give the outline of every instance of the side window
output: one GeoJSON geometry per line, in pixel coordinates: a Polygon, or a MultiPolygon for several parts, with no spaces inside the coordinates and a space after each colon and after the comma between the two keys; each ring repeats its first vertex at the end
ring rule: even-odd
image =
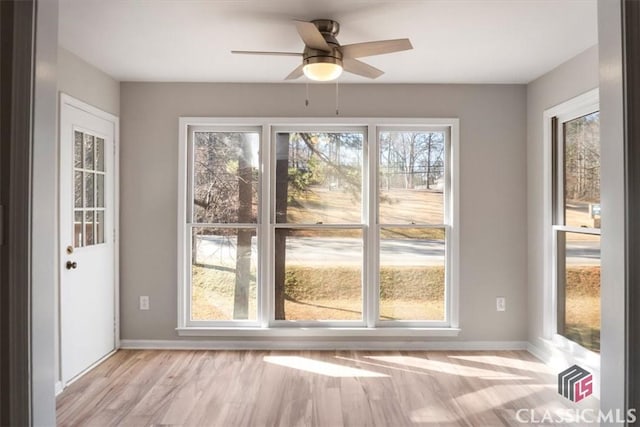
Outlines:
{"type": "Polygon", "coordinates": [[[555,117],[553,121],[554,146],[553,175],[554,200],[553,207],[553,234],[555,245],[555,278],[557,294],[557,333],[591,351],[599,352],[600,348],[600,159],[599,114],[596,106],[590,111],[577,111],[572,114],[555,117]]]}

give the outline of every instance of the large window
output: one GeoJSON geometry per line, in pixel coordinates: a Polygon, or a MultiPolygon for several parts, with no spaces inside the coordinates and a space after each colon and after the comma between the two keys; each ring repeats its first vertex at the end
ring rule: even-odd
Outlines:
{"type": "Polygon", "coordinates": [[[263,124],[259,120],[231,121],[208,119],[182,119],[180,189],[179,330],[218,330],[237,326],[268,331],[278,327],[316,327],[373,330],[385,327],[457,328],[456,274],[457,230],[454,191],[456,120],[428,121],[408,120],[409,124],[363,122],[356,126],[337,123],[289,124],[275,120],[263,124]]]}
{"type": "Polygon", "coordinates": [[[557,304],[556,309],[557,333],[591,351],[599,352],[600,346],[600,162],[599,117],[597,104],[588,103],[552,118],[553,146],[553,198],[552,229],[554,248],[554,276],[557,304]]]}

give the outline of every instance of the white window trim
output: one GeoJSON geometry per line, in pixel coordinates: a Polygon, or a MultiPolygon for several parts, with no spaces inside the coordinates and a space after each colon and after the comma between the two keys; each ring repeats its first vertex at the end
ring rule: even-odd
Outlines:
{"type": "MultiPolygon", "coordinates": [[[[459,331],[459,118],[449,118],[250,118],[180,117],[179,122],[178,185],[178,224],[177,331],[179,335],[190,336],[397,336],[456,336],[459,331]],[[378,131],[382,129],[414,130],[449,129],[449,167],[448,198],[445,202],[445,217],[448,221],[447,229],[447,282],[445,300],[447,322],[398,321],[381,323],[377,318],[377,307],[368,309],[369,315],[356,327],[349,327],[353,322],[322,323],[316,326],[316,322],[286,322],[282,325],[270,324],[268,316],[261,315],[272,306],[273,295],[261,295],[257,321],[212,322],[208,322],[203,326],[193,324],[188,318],[189,314],[185,304],[190,300],[189,252],[184,249],[189,235],[185,226],[188,215],[187,197],[189,193],[190,179],[187,175],[188,170],[189,148],[188,130],[202,126],[220,128],[262,128],[261,152],[265,153],[273,149],[269,145],[274,129],[300,129],[306,126],[314,130],[323,127],[329,129],[333,127],[366,129],[367,137],[368,161],[363,167],[363,177],[368,177],[369,188],[375,188],[377,177],[369,166],[378,159],[376,153],[378,131]]],[[[262,195],[272,191],[270,166],[262,162],[262,179],[259,184],[262,195]]],[[[265,208],[259,215],[259,227],[270,227],[270,216],[265,208]]],[[[363,266],[370,280],[378,275],[370,261],[363,266]]],[[[272,267],[263,262],[258,268],[263,277],[269,277],[272,267]]],[[[261,250],[270,250],[272,233],[264,233],[270,236],[259,243],[261,250]]],[[[369,198],[369,204],[362,209],[375,209],[377,201],[377,191],[369,198]]],[[[365,244],[371,241],[368,235],[375,232],[378,228],[364,226],[365,244]]],[[[258,286],[258,292],[265,292],[264,287],[258,286]]]]}
{"type": "Polygon", "coordinates": [[[599,89],[596,88],[544,111],[543,116],[543,194],[544,200],[543,205],[544,255],[543,274],[544,279],[543,310],[544,315],[543,326],[543,339],[548,345],[564,354],[575,363],[580,363],[584,366],[592,367],[599,366],[600,360],[600,355],[587,349],[557,333],[557,288],[556,237],[559,230],[566,231],[575,231],[586,234],[590,231],[564,226],[557,226],[553,224],[553,215],[554,203],[553,199],[554,189],[553,164],[554,160],[552,118],[557,117],[559,123],[599,110],[599,89]]]}

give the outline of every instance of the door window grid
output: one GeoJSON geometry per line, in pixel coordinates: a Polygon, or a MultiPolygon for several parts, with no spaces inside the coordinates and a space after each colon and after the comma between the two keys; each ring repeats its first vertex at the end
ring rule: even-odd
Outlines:
{"type": "Polygon", "coordinates": [[[73,240],[75,248],[90,246],[105,243],[106,236],[104,232],[105,222],[105,143],[104,138],[81,131],[74,130],[74,166],[73,170],[74,176],[74,236],[73,240]]]}

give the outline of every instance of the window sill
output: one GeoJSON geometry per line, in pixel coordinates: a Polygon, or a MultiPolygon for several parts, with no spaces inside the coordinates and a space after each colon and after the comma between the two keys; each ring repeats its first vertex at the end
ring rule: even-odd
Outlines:
{"type": "Polygon", "coordinates": [[[253,328],[231,327],[227,328],[221,327],[183,327],[175,329],[179,336],[201,337],[205,336],[218,337],[366,337],[457,337],[461,330],[457,328],[441,327],[413,327],[357,328],[303,327],[253,328]]]}

